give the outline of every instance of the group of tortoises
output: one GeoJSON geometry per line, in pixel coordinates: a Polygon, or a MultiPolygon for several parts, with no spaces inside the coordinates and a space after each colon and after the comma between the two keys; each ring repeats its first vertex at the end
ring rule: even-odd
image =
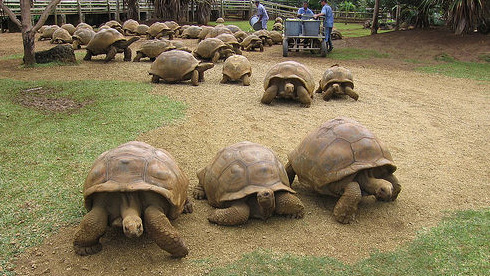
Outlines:
{"type": "MultiPolygon", "coordinates": [[[[298,219],[304,216],[306,208],[292,187],[296,174],[301,183],[316,193],[339,197],[333,211],[333,216],[339,223],[348,223],[353,220],[362,196],[374,195],[379,201],[394,201],[402,189],[393,173],[396,169],[389,151],[379,139],[360,123],[348,118],[340,117],[328,121],[310,132],[288,156],[287,165],[283,165],[274,151],[260,144],[244,141],[225,147],[218,152],[205,167],[197,172],[198,182],[191,193],[196,200],[206,199],[214,209],[208,217],[209,222],[221,225],[237,225],[246,223],[251,217],[266,220],[275,214],[298,219]]],[[[168,151],[150,146],[143,142],[132,141],[101,154],[95,161],[86,178],[83,190],[85,206],[88,212],[83,218],[77,231],[73,243],[75,252],[80,255],[95,254],[103,248],[100,240],[108,226],[121,227],[127,237],[139,237],[145,232],[161,248],[177,259],[186,256],[189,251],[178,231],[169,223],[183,213],[192,213],[194,204],[188,198],[189,180],[168,151]]]]}

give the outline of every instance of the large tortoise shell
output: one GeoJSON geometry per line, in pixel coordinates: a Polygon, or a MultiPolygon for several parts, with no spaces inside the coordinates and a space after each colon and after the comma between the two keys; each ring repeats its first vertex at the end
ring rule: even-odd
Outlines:
{"type": "Polygon", "coordinates": [[[365,169],[374,169],[384,167],[387,173],[393,173],[396,169],[390,153],[383,143],[372,133],[365,127],[356,121],[348,118],[339,117],[328,121],[324,123],[318,128],[309,133],[299,145],[288,156],[289,161],[301,182],[311,186],[315,190],[321,193],[325,191],[324,187],[329,184],[337,181],[365,169]]]}
{"type": "Polygon", "coordinates": [[[116,42],[119,41],[126,40],[124,36],[118,31],[116,29],[110,28],[108,29],[103,29],[97,32],[87,46],[87,49],[97,54],[102,53],[106,53],[110,46],[116,42]]]}
{"type": "Polygon", "coordinates": [[[275,78],[286,79],[295,79],[301,81],[308,92],[312,93],[315,88],[315,83],[312,75],[308,68],[302,64],[294,61],[286,61],[277,64],[270,68],[265,77],[264,82],[264,88],[266,91],[270,84],[270,81],[275,78]]]}
{"type": "Polygon", "coordinates": [[[190,53],[185,51],[177,50],[172,50],[161,53],[152,64],[149,73],[152,75],[157,75],[165,81],[171,82],[178,81],[182,80],[183,77],[194,70],[199,63],[199,61],[190,53]]]}
{"type": "Polygon", "coordinates": [[[213,57],[214,53],[218,50],[225,47],[230,47],[227,45],[221,40],[217,38],[206,38],[200,42],[195,50],[195,53],[199,55],[200,57],[205,58],[209,58],[213,57]]]}
{"type": "Polygon", "coordinates": [[[243,75],[252,73],[251,63],[249,61],[245,56],[239,55],[232,55],[225,60],[223,67],[223,74],[229,77],[230,79],[235,80],[239,80],[243,75]]]}
{"type": "Polygon", "coordinates": [[[136,141],[131,141],[101,154],[94,163],[85,181],[84,188],[84,192],[85,206],[88,211],[92,208],[92,194],[104,192],[126,192],[151,191],[161,195],[167,199],[171,206],[168,216],[170,218],[176,218],[183,210],[187,197],[187,189],[189,184],[189,180],[179,168],[171,155],[165,150],[155,148],[145,143],[136,141]]]}
{"type": "Polygon", "coordinates": [[[227,202],[244,198],[260,191],[266,188],[276,191],[287,191],[295,193],[290,187],[287,175],[284,167],[273,151],[258,144],[245,141],[224,148],[218,152],[209,165],[198,172],[199,183],[203,186],[210,205],[216,207],[223,207],[227,202]]]}
{"type": "Polygon", "coordinates": [[[350,88],[354,88],[353,77],[351,71],[346,68],[337,65],[333,65],[333,66],[327,69],[324,73],[321,80],[320,79],[320,84],[321,88],[325,91],[328,87],[336,83],[338,84],[342,84],[352,87],[350,88]]]}

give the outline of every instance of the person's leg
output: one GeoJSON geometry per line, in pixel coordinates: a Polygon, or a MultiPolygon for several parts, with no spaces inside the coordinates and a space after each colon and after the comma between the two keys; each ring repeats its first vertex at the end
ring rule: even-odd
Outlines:
{"type": "Polygon", "coordinates": [[[326,28],[326,32],[325,39],[328,45],[328,50],[327,50],[328,52],[332,51],[333,47],[331,38],[331,34],[332,28],[330,27],[328,28],[326,28]]]}
{"type": "Polygon", "coordinates": [[[265,19],[262,19],[261,23],[262,21],[262,29],[267,30],[267,21],[269,20],[265,19]]]}

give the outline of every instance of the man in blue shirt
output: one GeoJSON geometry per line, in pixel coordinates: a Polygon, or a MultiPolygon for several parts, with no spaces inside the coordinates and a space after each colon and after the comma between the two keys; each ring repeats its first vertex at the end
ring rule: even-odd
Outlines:
{"type": "Polygon", "coordinates": [[[323,6],[321,12],[321,13],[313,15],[315,19],[321,16],[325,17],[324,21],[325,37],[325,41],[327,42],[328,46],[328,52],[332,51],[333,47],[331,39],[331,33],[333,26],[334,20],[332,8],[327,4],[326,0],[321,0],[321,5],[323,6]]]}
{"type": "Polygon", "coordinates": [[[255,0],[255,4],[257,8],[257,15],[262,25],[262,29],[268,30],[267,29],[267,22],[269,18],[264,6],[262,4],[261,5],[259,0],[255,0]]]}
{"type": "Polygon", "coordinates": [[[308,2],[306,1],[303,2],[303,7],[299,8],[297,13],[299,18],[302,18],[304,16],[303,20],[304,19],[307,19],[313,17],[314,14],[312,10],[308,8],[308,2]]]}

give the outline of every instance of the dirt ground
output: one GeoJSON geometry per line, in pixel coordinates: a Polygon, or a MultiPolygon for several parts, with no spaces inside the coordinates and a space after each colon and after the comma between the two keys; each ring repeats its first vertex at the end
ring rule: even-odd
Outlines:
{"type": "MultiPolygon", "coordinates": [[[[353,61],[342,61],[319,57],[306,53],[294,53],[288,58],[282,57],[282,46],[266,47],[265,52],[244,52],[252,63],[253,71],[250,87],[233,84],[220,85],[222,62],[205,73],[206,81],[195,88],[188,83],[171,85],[155,84],[152,93],[164,95],[188,105],[185,119],[141,134],[136,139],[167,150],[172,153],[191,181],[191,188],[198,184],[196,172],[207,164],[222,147],[244,140],[260,143],[274,150],[285,164],[288,154],[308,132],[327,120],[340,116],[351,117],[368,127],[388,146],[398,168],[395,173],[403,188],[396,202],[381,203],[368,196],[362,201],[354,223],[343,225],[333,220],[332,211],[337,199],[318,195],[304,189],[296,179],[293,185],[306,207],[306,217],[296,220],[276,216],[266,221],[252,220],[239,227],[224,227],[211,224],[205,219],[212,208],[204,201],[195,201],[194,213],[183,215],[173,222],[190,249],[190,255],[180,260],[174,260],[146,237],[130,240],[117,231],[110,231],[103,238],[103,250],[94,256],[80,257],[72,251],[72,239],[77,225],[64,227],[46,239],[44,243],[18,256],[15,271],[21,275],[103,275],[107,274],[130,275],[203,275],[213,267],[225,265],[240,258],[242,254],[261,248],[278,252],[302,255],[329,256],[348,263],[356,262],[374,252],[395,250],[410,241],[421,231],[438,223],[446,210],[477,209],[490,206],[489,136],[490,132],[490,83],[414,72],[414,63],[404,61],[410,58],[434,64],[434,56],[445,53],[465,61],[476,61],[479,55],[490,53],[490,36],[474,35],[460,37],[443,30],[412,30],[334,41],[335,50],[345,47],[355,47],[391,53],[390,58],[353,61]],[[360,95],[359,101],[340,99],[325,102],[317,94],[311,108],[301,108],[298,102],[275,101],[271,106],[260,104],[265,73],[272,65],[285,60],[294,60],[307,65],[317,81],[329,65],[337,63],[350,69],[354,74],[356,89],[360,95]]],[[[22,69],[17,60],[0,60],[0,76],[26,80],[33,79],[73,80],[80,79],[113,79],[148,82],[150,62],[125,63],[118,54],[117,60],[104,65],[100,58],[71,67],[22,69]]],[[[22,52],[21,34],[0,34],[0,57],[22,52]]],[[[36,42],[36,50],[52,47],[48,42],[36,42]]],[[[185,40],[194,48],[197,40],[185,40]]],[[[132,45],[133,52],[141,41],[132,45]]]]}

